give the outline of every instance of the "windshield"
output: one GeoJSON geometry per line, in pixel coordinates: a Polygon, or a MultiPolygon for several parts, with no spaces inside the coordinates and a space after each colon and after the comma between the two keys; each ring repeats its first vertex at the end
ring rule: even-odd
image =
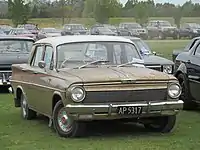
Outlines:
{"type": "Polygon", "coordinates": [[[14,33],[19,34],[31,34],[31,32],[25,29],[17,29],[15,30],[11,30],[11,34],[16,34],[14,33]]]}
{"type": "Polygon", "coordinates": [[[189,23],[189,26],[196,29],[200,28],[200,25],[195,23],[191,23],[190,25],[189,23]]]}
{"type": "Polygon", "coordinates": [[[100,60],[107,61],[112,65],[118,65],[126,63],[132,61],[134,58],[141,59],[141,58],[136,48],[133,44],[129,43],[115,42],[90,42],[84,43],[86,42],[83,43],[65,44],[57,47],[57,68],[59,68],[63,67],[63,62],[65,63],[64,68],[70,68],[77,67],[81,65],[88,63],[86,62],[91,62],[96,60],[100,60]]]}
{"type": "Polygon", "coordinates": [[[134,40],[132,41],[136,44],[140,51],[141,55],[150,54],[151,54],[151,51],[148,45],[142,40],[134,40]]]}
{"type": "Polygon", "coordinates": [[[140,24],[136,23],[132,23],[128,24],[124,24],[125,27],[130,28],[134,28],[132,29],[138,28],[142,28],[140,24]]]}
{"type": "Polygon", "coordinates": [[[85,28],[81,25],[65,25],[65,29],[79,30],[84,30],[85,28]]]}
{"type": "Polygon", "coordinates": [[[155,24],[159,26],[167,27],[172,25],[167,21],[158,21],[153,24],[155,24]]]}
{"type": "Polygon", "coordinates": [[[96,27],[102,32],[112,32],[109,28],[105,27],[96,27]]]}
{"type": "Polygon", "coordinates": [[[10,40],[0,40],[0,53],[7,52],[23,52],[25,53],[30,52],[31,49],[33,44],[33,41],[29,40],[21,40],[17,39],[17,40],[12,39],[10,40]]]}

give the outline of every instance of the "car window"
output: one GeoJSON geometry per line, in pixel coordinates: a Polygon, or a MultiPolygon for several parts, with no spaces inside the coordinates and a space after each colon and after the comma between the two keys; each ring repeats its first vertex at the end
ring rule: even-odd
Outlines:
{"type": "Polygon", "coordinates": [[[46,68],[48,68],[49,69],[51,64],[53,52],[53,48],[50,46],[46,46],[45,49],[44,60],[46,64],[46,68]]]}
{"type": "Polygon", "coordinates": [[[32,66],[38,66],[39,61],[41,61],[43,56],[43,46],[37,46],[35,50],[35,52],[34,57],[32,62],[32,66]]]}
{"type": "Polygon", "coordinates": [[[198,44],[198,46],[196,48],[195,55],[199,57],[200,57],[200,44],[198,44]]]}

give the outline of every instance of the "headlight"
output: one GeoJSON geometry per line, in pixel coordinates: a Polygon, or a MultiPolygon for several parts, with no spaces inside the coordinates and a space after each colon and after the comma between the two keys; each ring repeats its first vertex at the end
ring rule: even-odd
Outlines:
{"type": "Polygon", "coordinates": [[[85,91],[82,87],[78,86],[75,86],[73,87],[69,90],[71,94],[71,99],[75,102],[80,102],[84,100],[85,96],[85,91]]]}
{"type": "Polygon", "coordinates": [[[168,74],[172,74],[173,72],[173,66],[171,65],[163,65],[163,72],[168,74]]]}
{"type": "Polygon", "coordinates": [[[171,98],[175,99],[179,97],[180,96],[182,91],[181,92],[181,88],[179,84],[177,83],[171,83],[170,85],[169,83],[168,90],[168,94],[171,98]]]}

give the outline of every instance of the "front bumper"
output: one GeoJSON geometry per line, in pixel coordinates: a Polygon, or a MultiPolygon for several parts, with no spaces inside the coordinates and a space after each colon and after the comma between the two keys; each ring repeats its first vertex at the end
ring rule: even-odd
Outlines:
{"type": "Polygon", "coordinates": [[[81,105],[74,104],[70,104],[65,106],[66,109],[70,116],[71,116],[76,120],[110,120],[115,119],[132,118],[151,117],[157,116],[176,115],[179,111],[183,109],[183,103],[185,103],[181,100],[177,100],[175,101],[166,101],[160,102],[156,101],[148,102],[132,103],[110,104],[79,104],[81,105]],[[117,112],[117,108],[121,106],[131,106],[129,107],[139,106],[143,108],[142,114],[138,115],[118,115],[117,112]]]}

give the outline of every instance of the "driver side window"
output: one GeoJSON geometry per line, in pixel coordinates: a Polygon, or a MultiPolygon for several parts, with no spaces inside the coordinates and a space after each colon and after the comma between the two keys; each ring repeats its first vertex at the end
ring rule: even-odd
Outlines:
{"type": "Polygon", "coordinates": [[[196,47],[195,56],[196,56],[200,57],[200,44],[196,47]]]}
{"type": "Polygon", "coordinates": [[[40,62],[43,58],[43,50],[44,52],[43,46],[37,46],[35,50],[34,56],[32,61],[31,66],[39,67],[38,66],[39,60],[40,62]]]}
{"type": "Polygon", "coordinates": [[[50,69],[51,63],[52,63],[53,49],[51,46],[47,46],[46,45],[45,50],[44,60],[46,64],[46,68],[49,69],[50,69]]]}

